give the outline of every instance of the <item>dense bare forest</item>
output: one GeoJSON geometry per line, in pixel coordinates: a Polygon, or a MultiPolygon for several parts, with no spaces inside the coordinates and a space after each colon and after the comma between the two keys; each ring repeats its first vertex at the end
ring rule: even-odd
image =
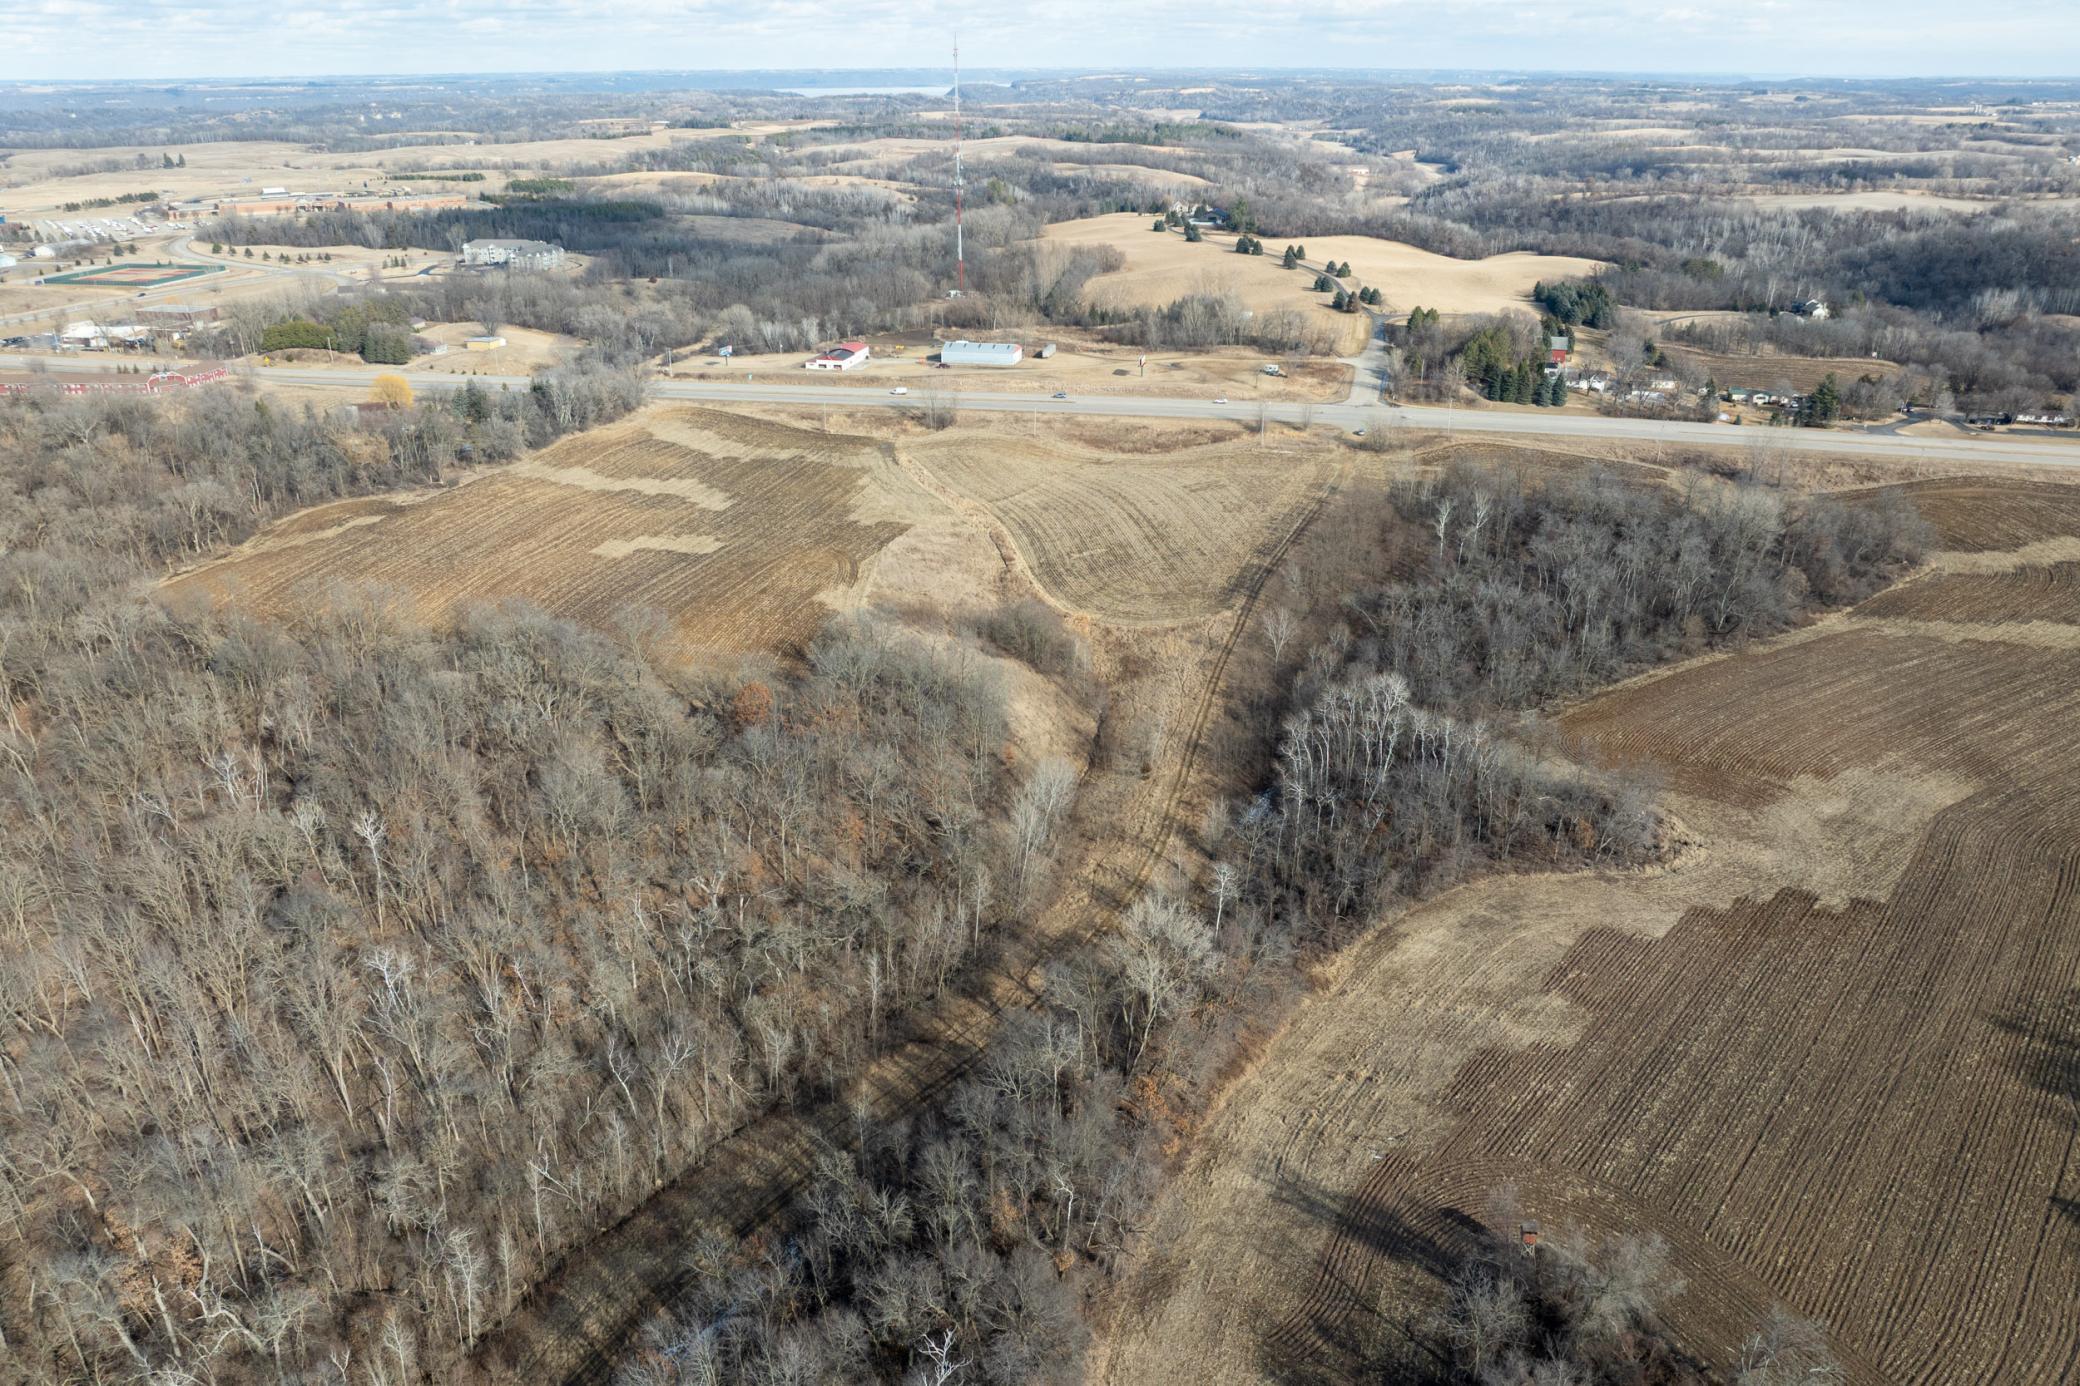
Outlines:
{"type": "MultiPolygon", "coordinates": [[[[8,499],[0,663],[7,684],[4,783],[0,1161],[8,1248],[0,1258],[0,1335],[36,1378],[274,1380],[331,1363],[366,1381],[412,1380],[479,1334],[555,1257],[761,1106],[839,1077],[883,1038],[907,999],[944,985],[1016,904],[1002,701],[984,658],[869,625],[831,629],[794,676],[687,683],[652,663],[643,612],[610,638],[515,608],[485,609],[444,634],[403,625],[378,591],[347,592],[306,622],[274,627],[227,611],[162,609],[139,590],[163,565],[213,550],[295,504],[431,479],[465,447],[489,461],[552,410],[548,383],[473,423],[464,410],[419,409],[387,433],[349,431],[233,398],[68,404],[11,411],[0,446],[8,499]]],[[[1023,807],[1028,852],[1042,843],[1065,786],[1023,807]]],[[[581,424],[628,407],[611,395],[562,415],[581,424]]]]}

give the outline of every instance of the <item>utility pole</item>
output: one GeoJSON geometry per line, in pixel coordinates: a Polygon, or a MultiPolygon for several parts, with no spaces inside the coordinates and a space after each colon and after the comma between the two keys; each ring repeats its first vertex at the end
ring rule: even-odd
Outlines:
{"type": "Polygon", "coordinates": [[[955,200],[957,285],[956,296],[965,296],[964,221],[964,204],[963,131],[960,96],[960,75],[957,36],[953,48],[954,79],[953,93],[956,140],[954,182],[955,200]]]}

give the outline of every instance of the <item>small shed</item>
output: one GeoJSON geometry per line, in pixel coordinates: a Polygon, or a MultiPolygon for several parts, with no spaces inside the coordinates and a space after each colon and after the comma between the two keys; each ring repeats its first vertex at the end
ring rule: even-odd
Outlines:
{"type": "Polygon", "coordinates": [[[1050,342],[1042,345],[1036,353],[1040,359],[1051,359],[1057,351],[1057,343],[1050,342]]]}
{"type": "Polygon", "coordinates": [[[486,351],[500,348],[506,346],[506,339],[499,335],[482,335],[466,338],[463,344],[466,351],[486,351]]]}

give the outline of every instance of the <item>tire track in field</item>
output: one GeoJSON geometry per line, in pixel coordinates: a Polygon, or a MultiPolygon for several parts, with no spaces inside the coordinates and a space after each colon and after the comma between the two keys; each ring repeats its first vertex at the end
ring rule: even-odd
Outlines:
{"type": "MultiPolygon", "coordinates": [[[[692,1276],[681,1253],[702,1226],[726,1228],[739,1239],[760,1230],[791,1204],[823,1151],[849,1149],[855,1117],[849,1101],[826,1097],[806,1111],[771,1111],[717,1142],[705,1156],[559,1264],[468,1356],[466,1367],[482,1379],[605,1386],[636,1332],[683,1293],[692,1276]]],[[[877,1125],[926,1111],[979,1060],[1005,1009],[1038,1000],[1029,980],[1039,965],[1097,936],[1152,880],[1175,836],[1177,815],[1224,688],[1228,667],[1271,575],[1345,482],[1348,466],[1331,473],[1285,533],[1245,571],[1237,613],[1214,655],[1132,870],[1115,886],[1102,884],[1113,863],[1094,852],[1070,928],[1017,940],[1018,952],[984,979],[986,996],[950,998],[941,1005],[952,1014],[923,1017],[921,1038],[877,1062],[860,1081],[877,1107],[871,1119],[877,1125]]]]}

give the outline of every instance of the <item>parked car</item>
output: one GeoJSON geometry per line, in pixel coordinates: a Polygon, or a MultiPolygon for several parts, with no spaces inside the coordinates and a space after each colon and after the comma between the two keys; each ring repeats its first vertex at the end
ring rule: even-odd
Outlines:
{"type": "Polygon", "coordinates": [[[1067,400],[1069,395],[1064,391],[1058,391],[1053,394],[1052,398],[1056,400],[1067,400]]]}
{"type": "Polygon", "coordinates": [[[898,386],[891,389],[889,393],[894,396],[906,396],[909,392],[907,387],[898,386]]]}

